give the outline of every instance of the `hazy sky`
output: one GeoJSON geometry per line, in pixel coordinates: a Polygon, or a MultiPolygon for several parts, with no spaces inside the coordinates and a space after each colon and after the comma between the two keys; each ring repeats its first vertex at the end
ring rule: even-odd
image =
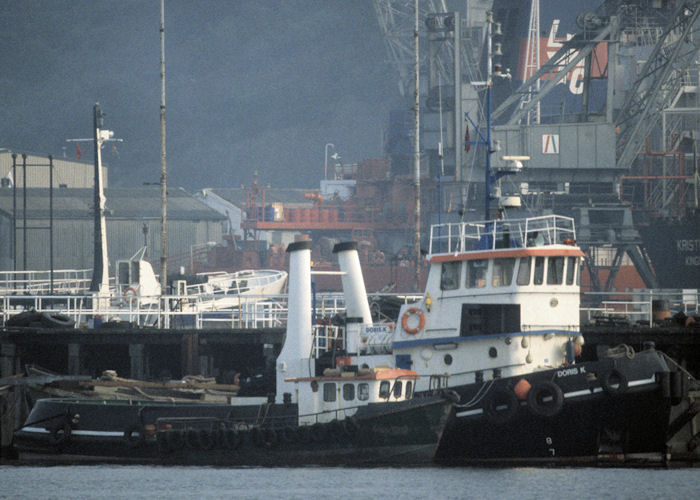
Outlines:
{"type": "MultiPolygon", "coordinates": [[[[249,184],[256,169],[262,182],[278,187],[315,187],[323,173],[324,144],[333,143],[346,162],[382,156],[382,135],[390,110],[403,107],[398,95],[398,78],[389,64],[371,0],[166,0],[166,102],[168,183],[190,189],[249,184]]],[[[99,101],[106,116],[104,125],[122,139],[115,154],[111,145],[104,149],[104,161],[111,166],[110,185],[136,185],[160,180],[160,77],[159,0],[1,0],[0,5],[0,90],[4,107],[0,127],[0,146],[17,151],[49,154],[75,156],[75,146],[65,139],[92,136],[92,105],[99,101]]],[[[91,144],[81,146],[84,161],[92,158],[91,144]]]]}

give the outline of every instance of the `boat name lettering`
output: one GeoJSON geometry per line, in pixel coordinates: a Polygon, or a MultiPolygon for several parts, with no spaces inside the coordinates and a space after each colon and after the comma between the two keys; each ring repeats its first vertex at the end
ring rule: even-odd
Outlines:
{"type": "Polygon", "coordinates": [[[367,326],[369,327],[364,327],[364,333],[368,334],[385,333],[389,332],[390,330],[391,329],[387,326],[367,326]]]}
{"type": "Polygon", "coordinates": [[[680,252],[694,252],[700,250],[700,239],[681,239],[677,240],[676,239],[677,249],[680,252]]]}
{"type": "Polygon", "coordinates": [[[685,261],[685,265],[688,266],[700,266],[700,256],[686,256],[685,261]]]}
{"type": "Polygon", "coordinates": [[[577,375],[580,373],[585,373],[585,367],[573,367],[571,368],[563,369],[557,371],[557,376],[558,378],[565,377],[573,375],[577,375]]]}

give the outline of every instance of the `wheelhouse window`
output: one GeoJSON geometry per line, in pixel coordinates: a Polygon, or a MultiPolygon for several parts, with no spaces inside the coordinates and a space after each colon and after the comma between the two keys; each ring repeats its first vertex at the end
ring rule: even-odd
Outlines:
{"type": "Polygon", "coordinates": [[[336,383],[323,383],[323,397],[325,402],[336,402],[336,383]]]}
{"type": "Polygon", "coordinates": [[[396,398],[397,399],[401,397],[403,387],[401,381],[397,381],[394,383],[393,392],[394,398],[396,398]]]}
{"type": "Polygon", "coordinates": [[[531,257],[523,257],[519,259],[519,265],[517,277],[517,285],[524,286],[529,285],[530,281],[531,267],[531,257]]]}
{"type": "Polygon", "coordinates": [[[563,280],[564,257],[549,257],[548,260],[547,283],[551,285],[558,284],[562,284],[563,280]]]}
{"type": "Polygon", "coordinates": [[[502,258],[498,259],[494,259],[493,268],[492,285],[495,287],[501,287],[510,286],[512,280],[515,260],[512,258],[502,258]]]}
{"type": "Polygon", "coordinates": [[[535,257],[534,278],[534,285],[542,285],[544,281],[545,257],[535,257]]]}
{"type": "Polygon", "coordinates": [[[365,401],[369,399],[369,387],[368,383],[360,383],[358,386],[358,392],[357,390],[358,400],[363,401],[365,401]]]}
{"type": "Polygon", "coordinates": [[[441,290],[453,290],[458,288],[459,281],[460,267],[461,262],[446,262],[442,264],[441,273],[441,282],[440,284],[441,290]]]}
{"type": "Polygon", "coordinates": [[[513,333],[521,331],[520,318],[520,304],[468,304],[462,304],[460,328],[460,336],[467,337],[505,333],[513,333]]]}
{"type": "Polygon", "coordinates": [[[467,261],[467,269],[466,284],[467,288],[483,288],[486,284],[486,275],[488,267],[488,260],[482,260],[475,260],[467,261]]]}
{"type": "Polygon", "coordinates": [[[389,398],[390,392],[390,383],[387,381],[382,381],[380,385],[379,392],[379,397],[385,399],[389,398]]]}
{"type": "Polygon", "coordinates": [[[566,285],[573,285],[575,277],[577,264],[575,257],[569,257],[567,258],[566,281],[566,285]]]}
{"type": "Polygon", "coordinates": [[[350,401],[354,400],[355,396],[355,388],[354,384],[350,383],[347,383],[343,385],[343,399],[346,401],[350,401]]]}
{"type": "Polygon", "coordinates": [[[412,392],[413,386],[411,381],[407,381],[406,384],[405,393],[405,397],[406,399],[410,399],[412,396],[412,392]]]}

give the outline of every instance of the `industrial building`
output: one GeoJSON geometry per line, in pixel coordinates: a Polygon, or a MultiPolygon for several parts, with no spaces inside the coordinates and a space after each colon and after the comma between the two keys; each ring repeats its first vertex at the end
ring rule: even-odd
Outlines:
{"type": "MultiPolygon", "coordinates": [[[[52,249],[54,269],[88,269],[92,267],[94,245],[93,188],[56,188],[51,195],[48,188],[15,189],[6,186],[0,190],[0,270],[50,270],[52,249]]],[[[161,217],[160,188],[154,185],[137,188],[113,188],[105,190],[106,208],[107,245],[110,264],[110,275],[114,275],[113,265],[117,260],[128,259],[144,246],[148,247],[147,254],[157,272],[158,258],[161,254],[161,217]]],[[[180,266],[187,267],[192,248],[212,242],[221,242],[225,218],[205,205],[183,189],[172,187],[168,192],[167,247],[171,272],[177,273],[180,266]]]]}

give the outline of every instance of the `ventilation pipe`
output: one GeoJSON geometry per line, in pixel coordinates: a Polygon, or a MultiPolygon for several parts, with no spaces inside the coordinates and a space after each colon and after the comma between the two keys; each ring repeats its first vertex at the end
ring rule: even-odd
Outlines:
{"type": "Polygon", "coordinates": [[[346,307],[346,348],[348,354],[355,354],[359,352],[361,329],[372,324],[372,319],[358,255],[356,242],[342,242],[334,245],[333,252],[337,254],[342,278],[342,284],[346,307]]]}
{"type": "Polygon", "coordinates": [[[311,240],[291,243],[287,248],[290,258],[290,264],[288,282],[288,316],[285,342],[277,359],[276,382],[276,403],[284,403],[284,393],[291,394],[291,403],[297,403],[298,399],[294,382],[284,382],[287,378],[310,377],[315,373],[314,363],[311,358],[313,342],[311,318],[311,240]]]}

